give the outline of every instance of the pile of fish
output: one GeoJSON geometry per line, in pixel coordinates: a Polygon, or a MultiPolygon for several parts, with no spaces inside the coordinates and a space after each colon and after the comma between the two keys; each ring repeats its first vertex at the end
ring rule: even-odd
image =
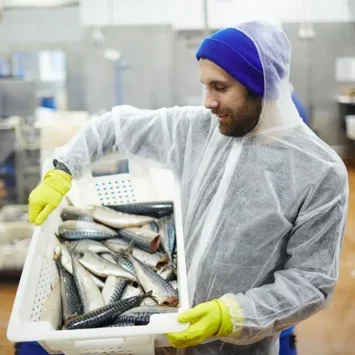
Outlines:
{"type": "Polygon", "coordinates": [[[148,202],[112,206],[90,206],[86,208],[66,207],[62,210],[61,217],[63,222],[59,227],[57,237],[60,243],[54,250],[54,259],[58,267],[61,299],[61,314],[60,329],[79,329],[105,327],[137,326],[148,324],[152,314],[177,312],[179,302],[177,285],[176,240],[172,202],[148,202]]]}

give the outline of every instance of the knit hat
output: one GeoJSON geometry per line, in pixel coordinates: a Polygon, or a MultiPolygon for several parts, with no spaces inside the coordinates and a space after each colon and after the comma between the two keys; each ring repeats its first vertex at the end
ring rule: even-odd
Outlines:
{"type": "Polygon", "coordinates": [[[234,78],[248,89],[262,97],[264,96],[264,77],[263,68],[258,53],[257,49],[254,43],[247,35],[235,28],[227,28],[219,31],[204,40],[201,45],[196,54],[197,59],[200,60],[201,58],[210,60],[222,68],[234,78]]]}

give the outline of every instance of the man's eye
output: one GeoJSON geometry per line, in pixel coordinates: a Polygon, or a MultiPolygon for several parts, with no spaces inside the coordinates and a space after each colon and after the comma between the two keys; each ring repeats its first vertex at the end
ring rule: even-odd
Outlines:
{"type": "Polygon", "coordinates": [[[227,90],[227,87],[225,86],[216,86],[216,91],[221,92],[223,92],[227,90]]]}

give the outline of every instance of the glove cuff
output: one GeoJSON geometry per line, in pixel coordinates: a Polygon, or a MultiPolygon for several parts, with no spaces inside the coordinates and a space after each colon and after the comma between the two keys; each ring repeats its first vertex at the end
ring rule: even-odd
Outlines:
{"type": "Polygon", "coordinates": [[[221,315],[221,322],[219,330],[216,336],[219,337],[224,337],[230,335],[233,331],[233,324],[232,324],[228,306],[222,301],[219,299],[215,300],[218,305],[220,309],[221,315]]]}
{"type": "Polygon", "coordinates": [[[52,169],[47,172],[43,180],[45,184],[56,190],[63,195],[64,195],[70,190],[71,186],[72,176],[60,170],[52,169]]]}
{"type": "Polygon", "coordinates": [[[217,300],[221,310],[222,319],[219,333],[218,334],[219,337],[225,337],[232,334],[237,336],[241,333],[242,325],[245,320],[243,311],[239,303],[234,297],[230,297],[231,295],[226,294],[222,298],[217,300]]]}

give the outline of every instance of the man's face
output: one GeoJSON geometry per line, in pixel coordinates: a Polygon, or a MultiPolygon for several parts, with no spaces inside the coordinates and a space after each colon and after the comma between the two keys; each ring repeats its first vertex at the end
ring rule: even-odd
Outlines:
{"type": "Polygon", "coordinates": [[[243,136],[252,130],[256,126],[259,121],[262,105],[262,98],[254,95],[250,95],[249,91],[241,84],[220,67],[207,59],[199,59],[201,82],[206,86],[205,107],[211,110],[218,118],[220,131],[223,135],[235,137],[239,137],[243,136]]]}

